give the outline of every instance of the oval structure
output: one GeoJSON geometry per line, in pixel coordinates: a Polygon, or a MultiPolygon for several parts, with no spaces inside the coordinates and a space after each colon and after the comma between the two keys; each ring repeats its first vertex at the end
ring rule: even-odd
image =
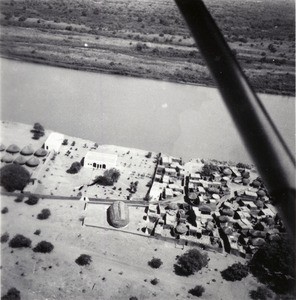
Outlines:
{"type": "Polygon", "coordinates": [[[111,225],[117,228],[124,227],[128,225],[129,221],[129,212],[128,207],[124,202],[120,201],[115,201],[108,209],[108,215],[111,225]]]}

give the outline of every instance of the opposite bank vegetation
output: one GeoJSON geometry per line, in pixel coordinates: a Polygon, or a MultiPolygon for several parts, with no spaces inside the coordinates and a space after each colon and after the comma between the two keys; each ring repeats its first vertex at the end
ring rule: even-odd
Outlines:
{"type": "MultiPolygon", "coordinates": [[[[4,57],[75,69],[173,81],[210,86],[215,85],[202,58],[177,8],[172,1],[131,1],[127,3],[117,0],[101,2],[86,2],[79,0],[62,1],[12,0],[3,0],[0,5],[1,16],[0,23],[2,28],[0,53],[4,57]]],[[[278,2],[260,1],[254,5],[250,2],[234,2],[229,0],[215,1],[205,1],[246,74],[257,92],[287,95],[295,95],[295,63],[294,54],[295,44],[293,3],[288,0],[278,2]]]]}

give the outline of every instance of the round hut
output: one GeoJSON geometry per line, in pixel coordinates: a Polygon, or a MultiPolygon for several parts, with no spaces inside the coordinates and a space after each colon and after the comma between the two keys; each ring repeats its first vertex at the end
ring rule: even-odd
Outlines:
{"type": "Polygon", "coordinates": [[[116,201],[108,208],[107,212],[109,221],[110,221],[111,225],[117,228],[124,227],[128,225],[129,221],[129,212],[128,207],[124,202],[120,201],[116,201]]]}
{"type": "Polygon", "coordinates": [[[250,183],[250,179],[248,178],[243,178],[242,181],[243,185],[248,185],[250,183]]]}
{"type": "Polygon", "coordinates": [[[24,156],[20,155],[13,161],[15,164],[24,165],[25,164],[27,160],[24,156]]]}
{"type": "Polygon", "coordinates": [[[29,167],[34,167],[38,166],[40,162],[38,158],[34,157],[31,157],[26,163],[29,167]]]}
{"type": "Polygon", "coordinates": [[[210,206],[206,205],[203,205],[199,207],[199,209],[202,213],[206,214],[210,214],[211,212],[212,211],[210,206]]]}
{"type": "Polygon", "coordinates": [[[233,173],[232,172],[229,168],[226,168],[223,170],[223,174],[227,176],[229,176],[233,173]]]}
{"type": "Polygon", "coordinates": [[[255,187],[260,187],[261,183],[257,180],[255,180],[252,182],[252,186],[255,187]]]}
{"type": "Polygon", "coordinates": [[[34,150],[31,145],[29,145],[25,146],[21,151],[21,154],[27,156],[32,155],[34,152],[34,150]]]}
{"type": "Polygon", "coordinates": [[[0,146],[0,151],[4,151],[6,148],[4,144],[2,142],[0,146]]]}
{"type": "Polygon", "coordinates": [[[34,155],[38,157],[43,157],[47,155],[47,151],[45,149],[41,148],[39,148],[39,149],[35,151],[34,155]]]}
{"type": "Polygon", "coordinates": [[[168,209],[175,210],[177,210],[179,208],[177,204],[175,203],[169,203],[168,205],[168,209]]]}
{"type": "Polygon", "coordinates": [[[15,144],[11,144],[11,146],[10,144],[6,150],[6,152],[14,154],[15,153],[16,153],[20,152],[20,148],[16,145],[15,144]]]}
{"type": "Polygon", "coordinates": [[[242,173],[242,177],[245,178],[249,178],[250,176],[250,172],[246,171],[243,171],[242,173]]]}
{"type": "Polygon", "coordinates": [[[181,234],[185,234],[188,230],[187,226],[183,223],[179,223],[181,224],[178,224],[175,230],[176,230],[176,233],[181,234]]]}
{"type": "Polygon", "coordinates": [[[260,197],[262,197],[266,196],[266,192],[265,191],[261,189],[262,190],[258,190],[257,195],[260,197]]]}
{"type": "Polygon", "coordinates": [[[12,162],[14,158],[11,154],[7,153],[2,157],[1,161],[7,163],[11,163],[12,162]]]}

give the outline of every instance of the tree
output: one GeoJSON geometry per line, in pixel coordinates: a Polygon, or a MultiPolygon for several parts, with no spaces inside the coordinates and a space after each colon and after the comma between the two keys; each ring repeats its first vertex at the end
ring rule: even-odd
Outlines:
{"type": "Polygon", "coordinates": [[[248,266],[244,265],[240,263],[234,263],[234,264],[230,266],[226,269],[222,271],[221,272],[222,277],[226,280],[229,281],[239,281],[246,277],[248,274],[248,266]]]}
{"type": "Polygon", "coordinates": [[[0,238],[1,243],[6,243],[9,239],[9,234],[6,232],[2,234],[1,239],[0,238]]]}
{"type": "Polygon", "coordinates": [[[48,209],[42,209],[41,214],[40,212],[37,216],[37,219],[41,220],[48,219],[48,218],[51,214],[50,210],[48,209]]]}
{"type": "Polygon", "coordinates": [[[273,241],[269,241],[264,245],[255,253],[250,262],[250,269],[254,276],[258,278],[261,283],[267,284],[270,289],[277,293],[284,293],[289,292],[294,290],[295,282],[295,253],[290,241],[286,238],[282,237],[281,239],[273,241]]]}
{"type": "Polygon", "coordinates": [[[162,259],[156,258],[152,258],[152,260],[148,262],[148,265],[153,268],[158,268],[164,263],[160,260],[162,259]]]}
{"type": "Polygon", "coordinates": [[[81,168],[82,167],[80,162],[73,162],[71,166],[66,172],[70,174],[75,174],[79,172],[81,168]]]}
{"type": "Polygon", "coordinates": [[[196,285],[194,288],[189,290],[188,292],[193,295],[199,297],[203,295],[201,294],[203,294],[205,290],[203,286],[199,285],[196,285]]]}
{"type": "Polygon", "coordinates": [[[202,175],[206,176],[210,176],[213,172],[215,172],[219,171],[219,167],[213,164],[205,164],[203,167],[202,171],[202,175]]]}
{"type": "Polygon", "coordinates": [[[113,168],[106,170],[104,173],[104,177],[109,178],[113,181],[113,183],[118,181],[119,178],[121,174],[120,175],[120,171],[114,168],[113,168]]]}
{"type": "Polygon", "coordinates": [[[81,266],[88,265],[90,264],[92,260],[91,256],[85,254],[81,254],[75,261],[77,264],[81,266]]]}
{"type": "Polygon", "coordinates": [[[12,248],[20,248],[24,247],[24,248],[32,246],[31,245],[31,240],[20,234],[17,234],[10,240],[9,245],[12,248]]]}
{"type": "Polygon", "coordinates": [[[114,182],[113,181],[111,178],[103,176],[98,176],[91,185],[97,184],[105,186],[112,186],[114,182]]]}
{"type": "Polygon", "coordinates": [[[179,257],[178,258],[177,262],[174,266],[176,274],[182,276],[188,276],[193,274],[201,269],[207,265],[208,261],[208,257],[206,253],[202,253],[198,250],[196,249],[191,249],[179,257]]]}
{"type": "Polygon", "coordinates": [[[253,290],[249,292],[251,299],[256,300],[266,300],[272,297],[272,294],[270,290],[263,286],[261,286],[256,289],[258,290],[253,290]]]}
{"type": "Polygon", "coordinates": [[[150,281],[152,283],[150,284],[157,285],[159,283],[159,279],[155,278],[150,281]]]}
{"type": "Polygon", "coordinates": [[[35,123],[33,127],[33,129],[40,132],[44,132],[44,127],[39,123],[35,123]]]}
{"type": "Polygon", "coordinates": [[[50,242],[44,241],[42,241],[38,243],[33,249],[34,252],[45,253],[50,253],[54,248],[54,247],[50,242]]]}
{"type": "Polygon", "coordinates": [[[1,211],[2,214],[4,214],[8,213],[8,208],[6,207],[4,207],[1,211]]]}
{"type": "Polygon", "coordinates": [[[26,204],[31,205],[36,205],[38,203],[39,199],[38,197],[34,195],[30,195],[28,199],[28,200],[25,201],[26,204]]]}
{"type": "Polygon", "coordinates": [[[22,191],[26,186],[29,182],[30,178],[30,173],[23,167],[17,164],[10,164],[1,168],[0,173],[0,184],[9,192],[15,192],[13,191],[18,190],[22,191]]]}
{"type": "Polygon", "coordinates": [[[2,297],[1,299],[4,300],[19,300],[21,299],[20,295],[20,291],[19,291],[15,288],[13,287],[8,290],[7,294],[2,297]]]}

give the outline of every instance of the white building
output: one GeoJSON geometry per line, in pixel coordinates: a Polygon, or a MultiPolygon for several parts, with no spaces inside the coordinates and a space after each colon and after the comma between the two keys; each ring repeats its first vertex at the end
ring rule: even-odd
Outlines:
{"type": "Polygon", "coordinates": [[[44,146],[45,147],[43,148],[49,151],[55,150],[53,151],[58,152],[62,143],[64,139],[64,135],[56,132],[52,132],[49,136],[45,142],[44,146]]]}
{"type": "Polygon", "coordinates": [[[117,155],[113,154],[105,153],[94,151],[88,151],[84,159],[84,166],[88,168],[103,169],[107,169],[116,167],[117,159],[117,155]]]}

